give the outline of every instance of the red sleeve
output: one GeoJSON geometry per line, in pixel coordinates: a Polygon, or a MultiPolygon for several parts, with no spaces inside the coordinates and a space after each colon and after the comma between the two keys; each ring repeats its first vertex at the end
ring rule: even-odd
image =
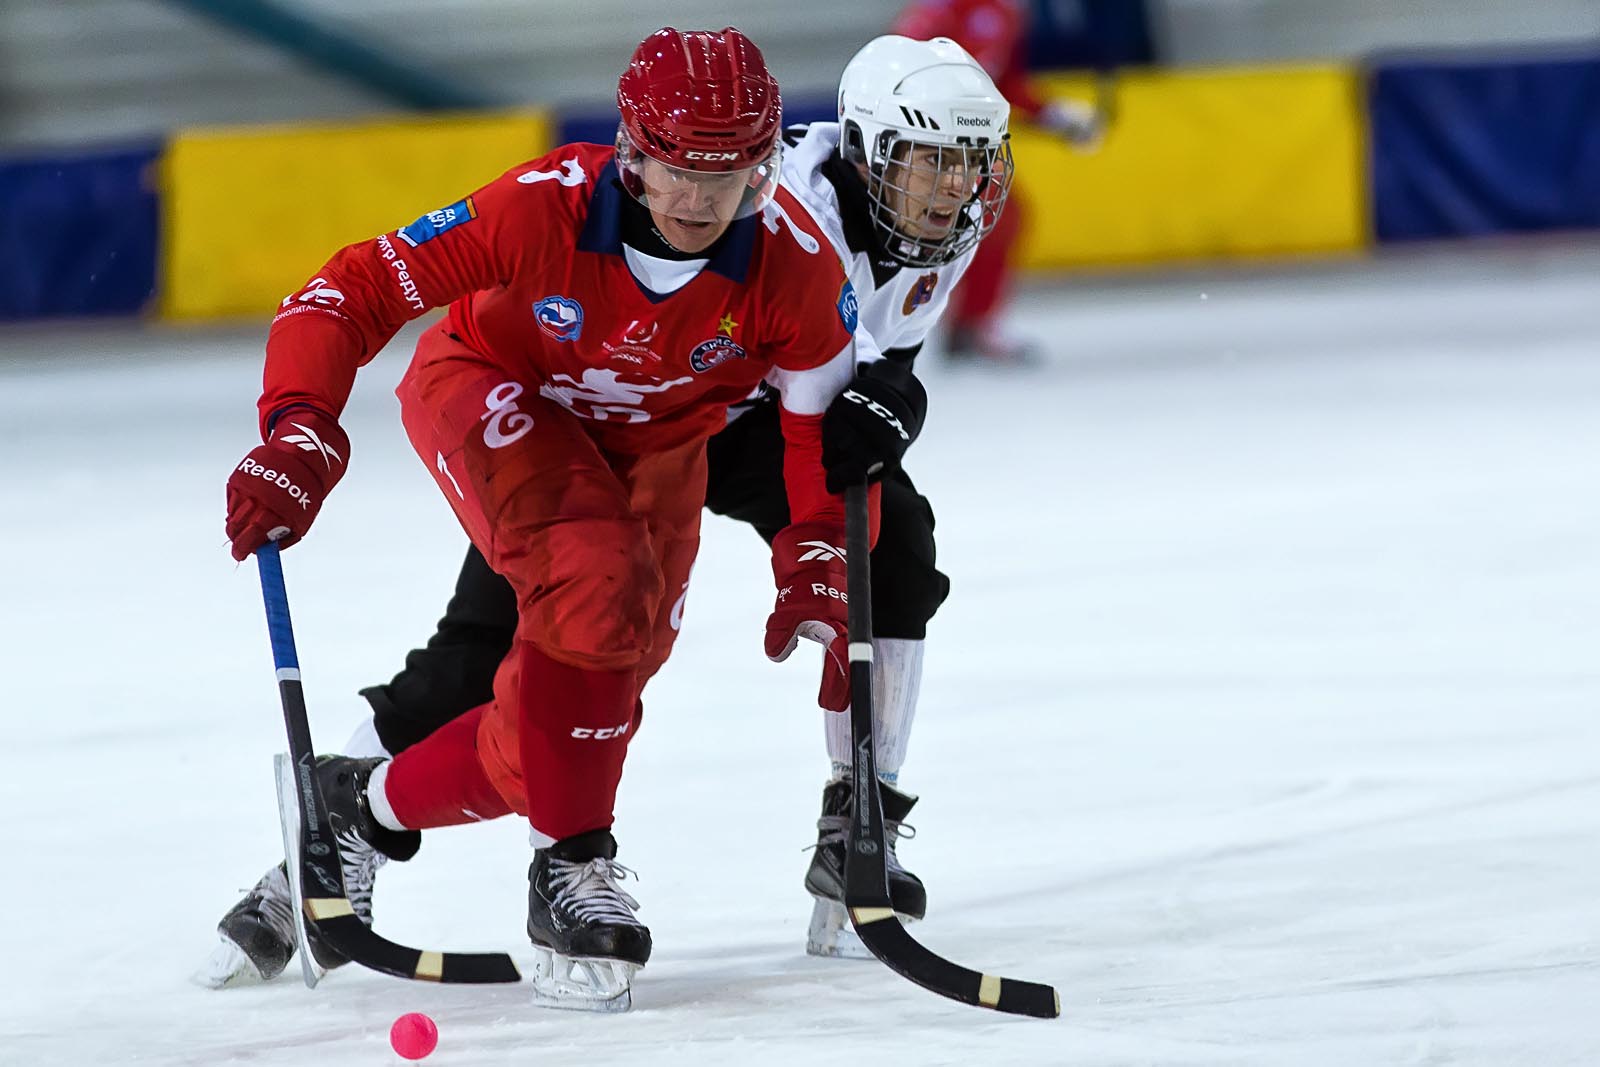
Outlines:
{"type": "Polygon", "coordinates": [[[1045,106],[1045,102],[1034,90],[1030,80],[1026,56],[1027,41],[1023,35],[1018,34],[1013,46],[1011,58],[996,81],[996,86],[1016,113],[1031,121],[1036,119],[1045,106]]]}
{"type": "Polygon", "coordinates": [[[781,393],[780,423],[785,441],[784,473],[792,521],[843,521],[843,499],[826,491],[821,448],[821,415],[854,375],[854,333],[858,319],[858,299],[833,248],[804,207],[785,190],[780,190],[768,211],[772,213],[761,258],[768,320],[765,357],[771,369],[768,379],[781,393]]]}
{"type": "MultiPolygon", "coordinates": [[[[822,521],[842,524],[845,520],[843,495],[827,493],[821,462],[822,417],[797,415],[785,409],[780,409],[780,421],[785,443],[784,472],[790,502],[791,522],[822,521]]],[[[875,545],[879,536],[881,484],[875,483],[869,487],[869,543],[875,545]]]]}
{"type": "Polygon", "coordinates": [[[267,338],[263,393],[257,407],[264,437],[273,414],[291,406],[309,405],[337,417],[347,402],[358,368],[369,362],[405,322],[471,293],[507,283],[539,222],[529,217],[534,202],[546,203],[539,187],[519,186],[509,173],[474,193],[396,230],[339,250],[304,287],[284,299],[267,338]]]}
{"type": "Polygon", "coordinates": [[[914,2],[905,6],[896,18],[889,32],[917,40],[927,40],[937,36],[950,36],[949,27],[952,20],[949,18],[950,6],[948,2],[914,2]]]}
{"type": "Polygon", "coordinates": [[[843,497],[827,492],[822,464],[822,415],[799,415],[784,407],[780,407],[780,423],[784,441],[784,474],[792,522],[823,521],[844,522],[843,497]]]}

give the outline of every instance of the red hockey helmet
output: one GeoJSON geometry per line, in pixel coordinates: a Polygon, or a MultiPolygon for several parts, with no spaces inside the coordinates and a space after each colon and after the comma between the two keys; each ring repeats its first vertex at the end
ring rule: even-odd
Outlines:
{"type": "Polygon", "coordinates": [[[781,156],[781,100],[779,88],[758,48],[742,32],[730,27],[720,31],[682,31],[668,27],[655,32],[641,42],[620,79],[617,98],[621,119],[617,140],[619,169],[628,192],[649,205],[652,185],[657,198],[665,200],[663,186],[737,187],[743,192],[731,217],[751,214],[765,205],[776,185],[781,156]],[[655,162],[647,178],[645,158],[655,162]]]}

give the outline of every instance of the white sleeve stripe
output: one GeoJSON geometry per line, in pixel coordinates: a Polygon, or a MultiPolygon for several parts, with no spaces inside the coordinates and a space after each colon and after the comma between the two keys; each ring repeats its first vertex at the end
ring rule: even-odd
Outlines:
{"type": "Polygon", "coordinates": [[[780,390],[783,408],[797,415],[820,415],[845,388],[855,373],[855,345],[853,337],[833,358],[817,367],[800,371],[790,371],[774,367],[768,379],[780,390]]]}

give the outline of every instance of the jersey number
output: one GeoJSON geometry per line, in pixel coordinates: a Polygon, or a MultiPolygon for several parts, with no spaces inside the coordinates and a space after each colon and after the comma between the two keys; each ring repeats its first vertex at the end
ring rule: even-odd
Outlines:
{"type": "Polygon", "coordinates": [[[489,392],[485,402],[487,410],[480,420],[489,422],[484,431],[484,442],[492,449],[502,448],[512,444],[524,437],[532,428],[534,423],[532,416],[518,408],[516,401],[524,391],[523,386],[513,382],[507,382],[497,386],[489,392]]]}

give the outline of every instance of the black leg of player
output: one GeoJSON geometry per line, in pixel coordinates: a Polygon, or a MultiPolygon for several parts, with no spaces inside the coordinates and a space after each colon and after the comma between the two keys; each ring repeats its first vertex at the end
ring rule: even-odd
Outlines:
{"type": "MultiPolygon", "coordinates": [[[[298,833],[293,835],[285,818],[285,843],[290,885],[301,920],[313,924],[324,942],[358,964],[397,977],[453,983],[499,983],[520,981],[521,977],[511,958],[503,953],[459,953],[418,950],[389,941],[368,928],[356,914],[345,890],[340,859],[340,849],[315,772],[315,763],[278,546],[270,542],[256,551],[279,691],[289,740],[288,774],[280,770],[280,804],[297,815],[298,833]]],[[[315,986],[317,979],[301,922],[295,923],[307,986],[315,986]]]]}
{"type": "Polygon", "coordinates": [[[848,832],[845,872],[845,905],[856,933],[872,953],[894,971],[931,991],[959,1001],[1004,1012],[1046,1018],[1059,1016],[1059,996],[1051,986],[978,973],[938,956],[913,939],[895,915],[888,892],[884,826],[873,744],[872,669],[869,517],[866,484],[862,483],[846,491],[849,653],[851,674],[854,813],[848,832]]]}

